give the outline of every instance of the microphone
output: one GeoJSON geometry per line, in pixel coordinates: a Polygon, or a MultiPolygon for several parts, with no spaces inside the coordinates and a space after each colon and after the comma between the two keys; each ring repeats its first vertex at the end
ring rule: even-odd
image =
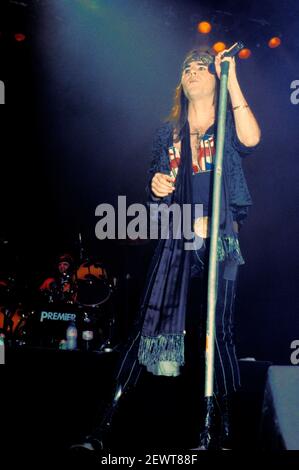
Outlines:
{"type": "Polygon", "coordinates": [[[244,48],[244,45],[241,41],[237,42],[226,51],[222,54],[222,57],[232,57],[236,55],[240,50],[244,48]]]}
{"type": "MultiPolygon", "coordinates": [[[[240,41],[238,41],[226,51],[222,54],[222,57],[234,57],[239,51],[245,47],[243,43],[240,41]]],[[[216,74],[215,63],[215,59],[209,66],[208,68],[210,73],[215,74],[216,74]]]]}

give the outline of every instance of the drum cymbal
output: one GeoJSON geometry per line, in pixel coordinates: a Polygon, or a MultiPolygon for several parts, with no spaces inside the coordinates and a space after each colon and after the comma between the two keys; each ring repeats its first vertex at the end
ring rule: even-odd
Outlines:
{"type": "Polygon", "coordinates": [[[98,260],[94,261],[96,260],[87,259],[89,260],[83,260],[80,264],[80,266],[88,269],[89,268],[104,268],[104,263],[98,260]]]}
{"type": "Polygon", "coordinates": [[[81,266],[89,267],[90,266],[95,266],[96,264],[96,263],[100,265],[102,265],[103,264],[98,261],[97,259],[97,261],[93,258],[90,257],[83,259],[80,263],[81,266]]]}
{"type": "Polygon", "coordinates": [[[99,261],[92,263],[96,268],[99,267],[103,267],[103,263],[99,261]]]}

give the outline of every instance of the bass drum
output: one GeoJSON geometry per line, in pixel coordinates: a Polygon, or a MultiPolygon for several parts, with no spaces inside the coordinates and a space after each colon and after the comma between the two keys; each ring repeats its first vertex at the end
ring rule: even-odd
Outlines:
{"type": "Polygon", "coordinates": [[[112,289],[109,283],[106,270],[100,262],[84,261],[77,270],[76,275],[76,282],[77,286],[76,293],[76,302],[79,306],[96,307],[106,302],[110,298],[112,289]]]}

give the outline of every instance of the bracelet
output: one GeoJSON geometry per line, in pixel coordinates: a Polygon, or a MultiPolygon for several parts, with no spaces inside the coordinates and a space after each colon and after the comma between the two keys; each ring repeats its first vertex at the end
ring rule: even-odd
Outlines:
{"type": "Polygon", "coordinates": [[[235,110],[239,108],[247,108],[250,106],[247,104],[245,105],[241,105],[233,107],[232,109],[235,110]]]}

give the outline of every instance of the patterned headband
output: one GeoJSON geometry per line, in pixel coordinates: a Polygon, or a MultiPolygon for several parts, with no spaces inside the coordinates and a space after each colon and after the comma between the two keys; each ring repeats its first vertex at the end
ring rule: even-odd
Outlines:
{"type": "Polygon", "coordinates": [[[186,57],[182,65],[182,70],[183,70],[192,62],[196,61],[208,66],[209,65],[214,62],[214,58],[210,53],[206,52],[201,52],[197,50],[192,50],[186,57]]]}

